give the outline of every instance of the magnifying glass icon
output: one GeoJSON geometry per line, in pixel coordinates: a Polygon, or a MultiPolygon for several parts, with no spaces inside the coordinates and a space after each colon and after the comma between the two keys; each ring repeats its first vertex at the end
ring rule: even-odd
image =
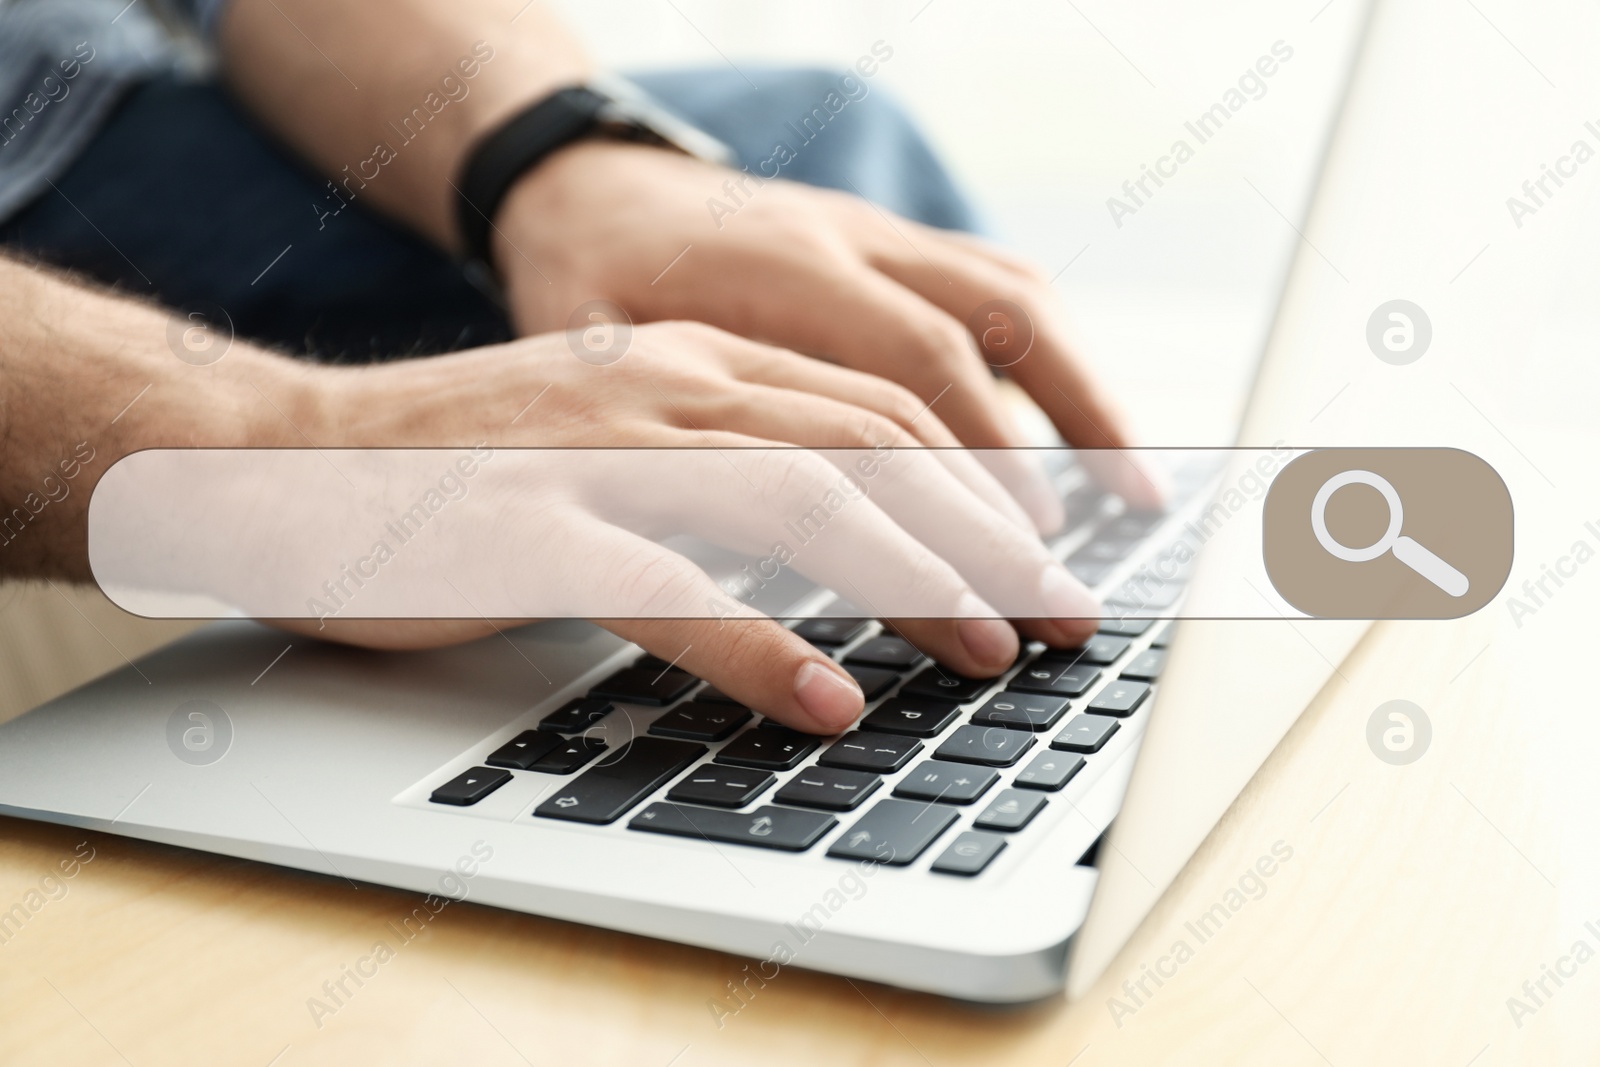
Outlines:
{"type": "Polygon", "coordinates": [[[1390,482],[1378,474],[1365,470],[1346,470],[1329,478],[1317,492],[1312,503],[1311,516],[1313,531],[1322,548],[1335,557],[1350,562],[1368,562],[1390,552],[1402,563],[1454,598],[1464,596],[1469,588],[1468,578],[1420,543],[1402,534],[1403,512],[1401,499],[1390,482]],[[1364,484],[1377,490],[1385,499],[1389,515],[1387,530],[1377,541],[1366,547],[1350,548],[1333,537],[1326,524],[1326,507],[1336,490],[1352,484],[1364,484]]]}

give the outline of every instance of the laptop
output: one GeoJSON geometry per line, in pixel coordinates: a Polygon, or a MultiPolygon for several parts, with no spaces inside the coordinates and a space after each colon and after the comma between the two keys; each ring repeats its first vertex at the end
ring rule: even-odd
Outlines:
{"type": "MultiPolygon", "coordinates": [[[[1175,488],[1168,511],[1137,513],[1097,486],[1066,449],[1048,453],[1070,520],[1050,548],[1109,603],[1100,633],[1076,650],[1030,646],[1001,677],[977,682],[949,674],[876,621],[842,613],[825,589],[775,586],[773,611],[856,674],[870,698],[858,727],[836,738],[809,737],[769,723],[699,681],[584,620],[550,620],[449,650],[389,654],[310,642],[250,621],[221,621],[0,727],[0,812],[415,891],[421,907],[465,900],[749,956],[751,988],[791,965],[979,1002],[1010,1003],[1088,991],[1293,722],[1365,632],[1367,622],[1318,623],[1315,648],[1283,621],[1173,621],[1184,598],[1228,577],[1228,560],[1207,552],[1163,579],[1162,597],[1118,608],[1118,592],[1205,510],[1225,471],[1226,452],[1158,452],[1175,488]],[[1273,663],[1270,687],[1238,665],[1273,663]]],[[[1263,442],[1274,397],[1296,373],[1282,328],[1267,345],[1240,439],[1263,442]]],[[[1289,259],[1288,287],[1316,268],[1300,245],[1289,259]]]]}

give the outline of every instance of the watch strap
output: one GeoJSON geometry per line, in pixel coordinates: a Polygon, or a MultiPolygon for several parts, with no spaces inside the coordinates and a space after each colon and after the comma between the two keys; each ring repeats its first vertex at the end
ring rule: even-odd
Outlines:
{"type": "Polygon", "coordinates": [[[551,153],[590,134],[599,124],[601,116],[611,102],[609,98],[580,84],[560,89],[531,105],[478,142],[468,154],[456,186],[456,219],[464,257],[470,263],[489,265],[492,222],[506,194],[519,177],[551,153]]]}

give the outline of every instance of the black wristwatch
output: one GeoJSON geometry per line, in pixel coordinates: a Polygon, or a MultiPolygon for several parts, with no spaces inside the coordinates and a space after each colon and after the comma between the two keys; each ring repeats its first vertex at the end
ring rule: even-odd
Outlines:
{"type": "Polygon", "coordinates": [[[556,150],[581,139],[600,137],[657,145],[714,162],[730,164],[735,156],[726,145],[667,111],[636,86],[620,78],[606,77],[557,90],[525,109],[479,141],[466,156],[455,186],[457,224],[466,268],[480,285],[496,278],[490,257],[491,224],[505,195],[518,178],[556,150]]]}

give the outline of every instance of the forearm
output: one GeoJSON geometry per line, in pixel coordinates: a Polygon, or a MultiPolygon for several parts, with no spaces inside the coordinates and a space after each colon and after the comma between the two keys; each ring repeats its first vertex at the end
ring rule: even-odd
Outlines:
{"type": "Polygon", "coordinates": [[[557,87],[583,79],[591,67],[577,42],[542,4],[508,0],[233,0],[220,22],[219,38],[225,72],[231,87],[264,123],[331,179],[330,196],[359,199],[407,223],[446,249],[455,248],[452,188],[462,158],[476,140],[524,106],[557,87]]]}
{"type": "Polygon", "coordinates": [[[198,367],[176,358],[169,336],[169,315],[160,309],[79,286],[58,276],[0,257],[0,575],[87,579],[86,514],[93,487],[107,468],[131,452],[151,447],[304,445],[295,424],[315,433],[320,417],[304,386],[303,366],[235,341],[219,362],[198,367]]]}

